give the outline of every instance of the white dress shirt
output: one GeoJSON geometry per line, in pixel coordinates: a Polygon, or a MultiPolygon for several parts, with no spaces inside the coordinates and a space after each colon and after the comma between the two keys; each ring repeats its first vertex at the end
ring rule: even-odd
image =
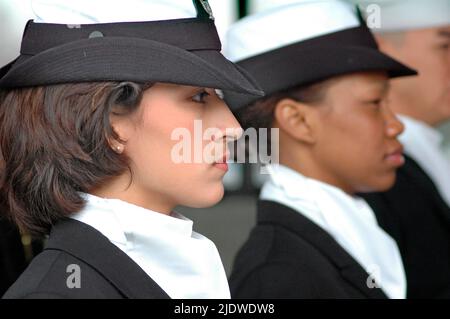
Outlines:
{"type": "Polygon", "coordinates": [[[417,162],[420,167],[424,170],[433,182],[441,196],[450,208],[450,161],[446,156],[442,147],[443,137],[441,132],[425,123],[403,115],[398,116],[405,126],[405,131],[399,138],[405,149],[405,153],[417,162]]]}
{"type": "Polygon", "coordinates": [[[270,174],[270,178],[264,185],[260,195],[261,199],[274,201],[285,205],[295,210],[315,223],[327,232],[374,278],[377,283],[390,298],[406,298],[406,278],[400,253],[396,243],[378,224],[371,208],[362,198],[348,195],[340,189],[333,186],[305,176],[285,166],[275,164],[266,166],[270,174]]]}
{"type": "Polygon", "coordinates": [[[82,194],[87,203],[84,209],[72,216],[72,218],[87,224],[98,230],[142,268],[171,298],[179,299],[184,298],[211,298],[230,299],[230,293],[226,275],[217,249],[213,242],[207,238],[193,231],[193,222],[179,214],[174,212],[171,216],[153,211],[116,199],[107,199],[88,194],[82,194]]]}

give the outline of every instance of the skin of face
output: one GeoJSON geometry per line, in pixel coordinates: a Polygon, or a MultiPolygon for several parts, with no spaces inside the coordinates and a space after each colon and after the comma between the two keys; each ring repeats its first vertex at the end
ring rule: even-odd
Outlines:
{"type": "Polygon", "coordinates": [[[333,78],[327,88],[324,98],[314,106],[289,99],[279,101],[275,110],[275,126],[280,128],[280,163],[292,168],[307,176],[335,186],[350,194],[357,192],[384,191],[391,187],[395,181],[397,168],[403,164],[402,147],[396,138],[403,130],[403,126],[391,111],[386,97],[390,83],[384,72],[367,72],[350,74],[333,78]]]}
{"type": "Polygon", "coordinates": [[[407,115],[433,126],[440,124],[450,118],[450,24],[449,26],[406,31],[392,35],[388,33],[377,37],[381,50],[418,71],[418,76],[404,77],[392,80],[392,85],[389,98],[395,112],[407,115]]]}
{"type": "Polygon", "coordinates": [[[227,151],[227,143],[240,137],[242,129],[226,104],[217,95],[214,89],[178,85],[162,83],[157,83],[145,91],[138,111],[127,117],[111,117],[111,125],[125,143],[121,144],[117,141],[111,141],[112,148],[121,145],[124,153],[130,160],[132,175],[131,185],[129,171],[115,178],[101,188],[91,191],[95,195],[110,198],[117,198],[142,207],[169,215],[177,204],[192,207],[207,207],[215,204],[223,197],[224,189],[222,179],[227,171],[216,166],[213,162],[223,162],[227,151]],[[192,157],[194,159],[194,120],[202,120],[202,142],[203,149],[208,146],[217,151],[208,152],[209,158],[202,156],[200,164],[193,160],[189,163],[177,163],[172,156],[172,148],[181,141],[172,138],[172,131],[181,128],[190,132],[192,157]],[[203,141],[203,132],[209,128],[217,128],[216,134],[203,141]],[[236,135],[231,135],[226,128],[235,129],[236,135]]]}

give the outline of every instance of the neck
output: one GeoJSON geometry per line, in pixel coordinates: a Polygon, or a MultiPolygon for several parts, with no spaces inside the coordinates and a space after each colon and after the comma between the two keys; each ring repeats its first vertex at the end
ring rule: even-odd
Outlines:
{"type": "Polygon", "coordinates": [[[133,182],[130,183],[129,176],[123,175],[111,179],[106,183],[92,189],[87,192],[93,195],[104,198],[117,199],[160,213],[168,215],[172,212],[176,205],[162,194],[143,189],[133,182]]]}

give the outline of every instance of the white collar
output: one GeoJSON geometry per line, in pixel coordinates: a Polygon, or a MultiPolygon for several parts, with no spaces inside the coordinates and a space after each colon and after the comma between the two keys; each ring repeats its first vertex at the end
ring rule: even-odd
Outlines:
{"type": "Polygon", "coordinates": [[[193,231],[193,222],[180,214],[173,212],[170,216],[150,210],[116,199],[101,198],[90,194],[82,194],[86,202],[86,207],[71,217],[93,227],[98,230],[132,259],[172,298],[230,298],[230,294],[226,275],[216,247],[209,239],[193,231]]]}
{"type": "Polygon", "coordinates": [[[425,140],[429,143],[436,147],[441,147],[444,137],[442,133],[437,129],[433,127],[422,121],[417,120],[411,117],[404,115],[399,114],[397,115],[405,126],[405,130],[401,135],[401,140],[408,145],[416,139],[420,139],[425,140]]]}
{"type": "Polygon", "coordinates": [[[446,156],[442,147],[443,136],[441,132],[425,123],[404,115],[398,115],[405,126],[405,130],[399,139],[404,146],[405,153],[414,159],[427,174],[431,179],[437,188],[444,201],[450,206],[450,161],[446,156]]]}
{"type": "Polygon", "coordinates": [[[314,222],[326,231],[370,274],[375,278],[389,297],[394,298],[406,298],[406,279],[400,253],[395,242],[377,223],[375,215],[367,203],[359,197],[352,197],[338,188],[314,179],[309,178],[283,165],[268,165],[267,168],[270,174],[270,178],[263,186],[260,197],[262,199],[275,201],[290,207],[314,222]]]}

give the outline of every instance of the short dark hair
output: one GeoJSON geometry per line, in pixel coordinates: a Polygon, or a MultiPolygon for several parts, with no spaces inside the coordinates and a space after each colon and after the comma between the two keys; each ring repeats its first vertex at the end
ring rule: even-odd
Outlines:
{"type": "MultiPolygon", "coordinates": [[[[254,128],[258,130],[262,128],[270,129],[273,125],[275,107],[281,100],[286,98],[305,103],[312,104],[320,103],[325,98],[327,89],[328,89],[331,83],[333,83],[335,78],[332,78],[306,85],[297,86],[284,90],[276,92],[260,99],[247,106],[240,109],[234,113],[236,117],[239,121],[243,129],[254,128]]],[[[266,148],[269,154],[271,151],[271,134],[267,134],[267,143],[266,148]]],[[[248,152],[248,145],[246,145],[247,149],[248,152]]]]}
{"type": "Polygon", "coordinates": [[[21,231],[36,236],[48,234],[52,225],[56,222],[67,217],[83,208],[85,203],[79,192],[86,192],[129,169],[129,160],[125,155],[114,153],[109,144],[111,139],[120,140],[110,124],[110,114],[127,115],[135,111],[139,106],[143,93],[152,84],[139,84],[131,82],[94,82],[64,84],[12,89],[0,91],[0,208],[17,224],[21,231]]]}

